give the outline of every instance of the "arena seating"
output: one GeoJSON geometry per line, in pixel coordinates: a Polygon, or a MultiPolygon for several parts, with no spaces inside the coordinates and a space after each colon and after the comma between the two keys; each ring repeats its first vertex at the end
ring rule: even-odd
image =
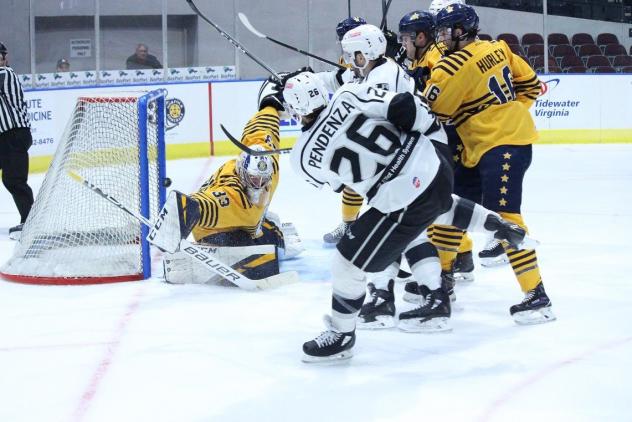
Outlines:
{"type": "MultiPolygon", "coordinates": [[[[549,72],[554,73],[558,72],[573,73],[629,73],[632,66],[632,46],[628,53],[623,45],[621,45],[616,35],[609,33],[598,34],[595,40],[591,34],[585,33],[568,34],[560,33],[549,33],[548,41],[549,72]]],[[[513,33],[502,33],[497,36],[496,40],[504,40],[513,52],[524,58],[539,73],[544,72],[544,40],[541,34],[535,33],[526,33],[521,36],[513,33]]],[[[488,34],[479,34],[480,39],[492,39],[488,34]]]]}

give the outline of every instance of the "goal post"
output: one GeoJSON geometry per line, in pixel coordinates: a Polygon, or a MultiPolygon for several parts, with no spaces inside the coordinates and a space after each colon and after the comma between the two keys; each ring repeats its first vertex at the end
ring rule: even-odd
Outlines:
{"type": "Polygon", "coordinates": [[[151,276],[151,260],[149,244],[146,240],[148,228],[75,182],[69,175],[70,170],[96,183],[115,195],[125,206],[138,212],[152,222],[165,201],[165,89],[150,92],[129,92],[79,97],[23,229],[21,238],[8,262],[0,268],[0,275],[7,280],[32,284],[93,284],[146,279],[151,276]]]}

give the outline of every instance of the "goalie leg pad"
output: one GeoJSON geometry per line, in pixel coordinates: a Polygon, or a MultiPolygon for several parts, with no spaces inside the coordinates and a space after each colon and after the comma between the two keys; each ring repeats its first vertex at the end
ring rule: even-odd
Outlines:
{"type": "MultiPolygon", "coordinates": [[[[260,279],[279,274],[278,262],[274,246],[268,245],[229,247],[217,247],[197,244],[197,246],[251,279],[260,279]]],[[[179,251],[172,254],[165,254],[163,265],[165,281],[172,284],[197,284],[234,285],[198,263],[187,253],[179,251]]]]}
{"type": "Polygon", "coordinates": [[[193,199],[175,190],[170,192],[167,199],[147,237],[147,241],[164,251],[171,253],[176,252],[179,248],[181,240],[187,238],[194,226],[198,223],[200,216],[199,204],[193,199]]]}

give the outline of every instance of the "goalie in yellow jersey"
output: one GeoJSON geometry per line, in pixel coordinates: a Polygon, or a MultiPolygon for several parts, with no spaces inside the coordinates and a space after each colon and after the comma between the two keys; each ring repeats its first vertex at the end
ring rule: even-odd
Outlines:
{"type": "MultiPolygon", "coordinates": [[[[162,210],[167,212],[163,224],[151,242],[167,252],[164,263],[166,281],[174,284],[193,283],[206,284],[220,282],[220,278],[191,260],[190,255],[178,252],[180,241],[192,233],[194,240],[225,263],[253,279],[259,279],[280,273],[278,259],[294,257],[304,249],[292,223],[281,224],[277,216],[267,211],[279,181],[279,168],[278,155],[253,156],[243,152],[236,158],[226,162],[194,193],[186,195],[176,191],[171,192],[162,210]]],[[[280,145],[279,131],[280,115],[284,110],[279,84],[270,78],[262,86],[259,93],[259,110],[245,126],[241,142],[255,151],[278,149],[280,145]]]]}
{"type": "MultiPolygon", "coordinates": [[[[504,41],[482,41],[477,39],[479,18],[471,6],[453,3],[441,10],[436,17],[436,42],[444,45],[444,56],[433,68],[425,93],[432,110],[441,120],[451,122],[455,127],[463,143],[463,150],[455,171],[455,179],[460,179],[463,183],[455,183],[455,193],[497,212],[505,219],[526,228],[521,212],[523,178],[532,160],[532,144],[539,137],[528,109],[540,93],[540,83],[536,74],[522,58],[513,54],[504,41]]],[[[555,317],[543,285],[535,251],[507,249],[508,258],[525,296],[522,302],[509,308],[516,323],[526,324],[553,321],[555,317]]]]}

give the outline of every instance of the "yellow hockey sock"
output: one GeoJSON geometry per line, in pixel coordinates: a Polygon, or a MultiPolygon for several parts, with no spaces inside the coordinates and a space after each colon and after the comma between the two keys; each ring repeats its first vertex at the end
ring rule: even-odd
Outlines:
{"type": "MultiPolygon", "coordinates": [[[[507,249],[506,250],[510,263],[523,292],[527,292],[535,288],[541,281],[541,276],[538,264],[536,252],[532,249],[528,250],[507,249]]],[[[517,224],[526,230],[528,230],[521,214],[513,213],[505,213],[501,212],[500,215],[506,220],[517,224]]]]}
{"type": "Polygon", "coordinates": [[[346,186],[343,191],[342,198],[342,217],[344,222],[348,222],[356,220],[362,206],[363,202],[363,197],[358,194],[351,189],[346,186]]]}
{"type": "Polygon", "coordinates": [[[431,242],[436,247],[439,254],[441,265],[443,271],[451,271],[452,267],[465,232],[453,226],[446,226],[434,225],[431,242]]]}

